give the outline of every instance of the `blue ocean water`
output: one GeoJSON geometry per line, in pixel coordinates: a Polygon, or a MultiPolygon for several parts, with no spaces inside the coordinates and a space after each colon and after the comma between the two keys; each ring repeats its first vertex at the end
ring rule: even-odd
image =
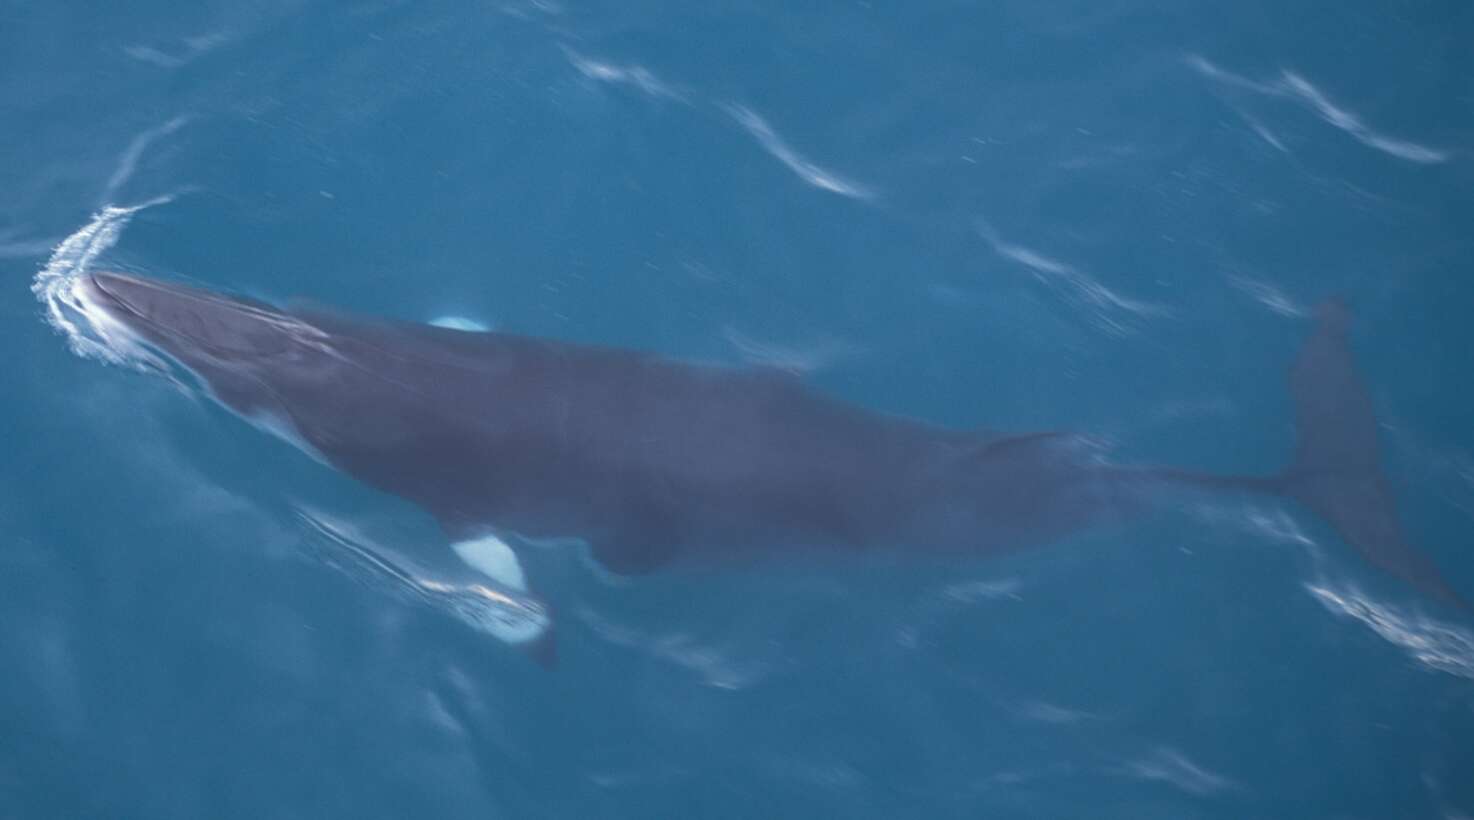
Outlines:
{"type": "Polygon", "coordinates": [[[1474,817],[1474,622],[1369,569],[1328,527],[1289,503],[1202,500],[1006,559],[795,564],[613,581],[569,549],[545,561],[561,606],[559,667],[549,673],[425,604],[358,557],[441,537],[425,513],[329,470],[180,386],[76,350],[31,291],[38,280],[102,266],[401,319],[452,318],[562,339],[641,347],[697,360],[778,365],[853,403],[963,427],[1089,430],[1121,459],[1238,473],[1275,470],[1294,446],[1284,375],[1319,299],[1342,294],[1356,307],[1356,348],[1379,410],[1385,454],[1409,532],[1465,594],[1474,594],[1474,399],[1468,362],[1474,232],[1474,9],[1463,3],[1147,3],[1140,0],[881,3],[222,2],[0,3],[0,347],[7,355],[0,416],[0,817],[1474,817]]]}

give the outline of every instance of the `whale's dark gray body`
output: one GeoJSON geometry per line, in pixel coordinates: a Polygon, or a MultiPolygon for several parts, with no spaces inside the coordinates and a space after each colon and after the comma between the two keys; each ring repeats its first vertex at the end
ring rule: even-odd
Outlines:
{"type": "Polygon", "coordinates": [[[786,374],[680,363],[651,354],[523,337],[285,310],[196,288],[125,275],[96,273],[81,285],[89,297],[139,337],[202,377],[219,401],[244,416],[282,423],[329,464],[379,489],[404,497],[434,513],[454,539],[479,531],[584,539],[601,564],[621,575],[793,549],[859,550],[887,546],[914,550],[991,552],[1036,545],[1136,508],[1165,484],[1289,494],[1325,518],[1372,563],[1444,602],[1462,603],[1429,561],[1405,541],[1381,468],[1370,401],[1347,348],[1348,313],[1337,304],[1327,305],[1290,375],[1300,435],[1299,453],[1284,474],[1261,478],[1218,477],[1175,470],[1109,466],[1075,435],[1011,435],[953,430],[874,413],[817,394],[786,374]]]}

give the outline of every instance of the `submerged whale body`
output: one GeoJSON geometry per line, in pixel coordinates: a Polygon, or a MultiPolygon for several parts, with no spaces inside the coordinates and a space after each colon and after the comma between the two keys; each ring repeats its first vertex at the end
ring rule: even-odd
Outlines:
{"type": "Polygon", "coordinates": [[[918,551],[989,553],[1037,545],[1140,508],[1173,486],[1286,495],[1322,517],[1369,562],[1443,603],[1468,606],[1403,534],[1380,462],[1371,403],[1348,347],[1349,313],[1339,302],[1326,304],[1290,375],[1300,443],[1286,471],[1265,477],[1219,476],[1165,468],[1112,466],[1097,457],[1082,437],[1057,432],[1017,435],[949,429],[876,413],[816,394],[788,374],[679,363],[653,354],[518,336],[284,309],[193,287],[115,273],[93,273],[78,281],[78,292],[101,321],[192,371],[222,405],[268,428],[364,483],[415,502],[438,518],[461,556],[484,577],[467,604],[471,620],[506,641],[546,647],[552,622],[500,535],[580,538],[604,568],[625,575],[791,550],[853,551],[892,545],[918,551]]]}

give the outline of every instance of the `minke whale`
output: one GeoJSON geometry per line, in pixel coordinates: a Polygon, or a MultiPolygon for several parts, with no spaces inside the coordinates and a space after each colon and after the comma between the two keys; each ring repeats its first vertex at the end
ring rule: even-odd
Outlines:
{"type": "Polygon", "coordinates": [[[468,575],[457,584],[429,583],[427,593],[453,595],[453,609],[472,625],[543,660],[552,660],[553,613],[509,544],[564,537],[586,542],[596,563],[622,576],[804,550],[843,553],[882,549],[943,554],[990,554],[1041,545],[1091,525],[1136,514],[1173,488],[1265,494],[1293,499],[1324,520],[1369,563],[1443,604],[1470,607],[1405,535],[1380,458],[1372,401],[1349,347],[1350,312],[1340,300],[1325,303],[1289,375],[1299,441],[1286,469],[1274,475],[1233,476],[1108,463],[1084,436],[1059,431],[1016,434],[947,428],[874,412],[819,394],[790,374],[678,362],[652,353],[275,306],[186,285],[118,273],[82,275],[75,291],[98,331],[157,353],[193,374],[216,401],[371,487],[414,502],[438,519],[468,575]]]}

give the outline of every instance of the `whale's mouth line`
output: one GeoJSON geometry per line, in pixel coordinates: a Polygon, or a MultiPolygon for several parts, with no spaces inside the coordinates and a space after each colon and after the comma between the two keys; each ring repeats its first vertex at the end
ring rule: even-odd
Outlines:
{"type": "Polygon", "coordinates": [[[137,329],[146,329],[165,340],[180,340],[223,359],[237,358],[242,352],[159,319],[139,303],[137,295],[131,299],[117,284],[122,283],[178,301],[187,305],[191,303],[202,306],[197,318],[208,321],[212,312],[230,314],[282,333],[285,338],[320,346],[327,335],[312,325],[269,308],[252,304],[239,298],[228,298],[116,273],[99,272],[88,274],[89,283],[110,303],[102,307],[126,314],[115,318],[126,325],[133,325],[137,329]]]}
{"type": "Polygon", "coordinates": [[[111,290],[103,284],[104,279],[95,274],[87,274],[88,281],[95,290],[106,298],[109,304],[99,305],[105,309],[112,309],[128,314],[128,318],[117,317],[127,325],[132,319],[137,322],[162,331],[170,330],[152,320],[121,295],[111,290]]]}
{"type": "MultiPolygon", "coordinates": [[[[206,343],[200,342],[152,319],[121,295],[103,285],[104,278],[88,272],[83,285],[73,290],[82,305],[97,310],[101,315],[88,310],[83,310],[83,316],[90,324],[93,332],[101,334],[110,348],[121,355],[137,358],[140,352],[147,351],[146,362],[152,370],[168,373],[171,369],[170,364],[189,370],[170,345],[159,341],[183,338],[202,347],[207,347],[206,343]],[[105,321],[121,330],[132,349],[121,349],[114,337],[99,326],[99,321],[105,321]]],[[[112,278],[125,278],[111,274],[112,278]]]]}
{"type": "Polygon", "coordinates": [[[104,285],[106,278],[119,279],[141,285],[147,285],[139,280],[110,274],[101,277],[96,274],[88,274],[89,283],[109,302],[100,307],[114,312],[113,318],[135,335],[145,344],[176,360],[178,356],[166,346],[138,331],[145,328],[166,339],[185,339],[190,343],[204,349],[218,350],[207,342],[153,319],[125,297],[104,285]]]}
{"type": "Polygon", "coordinates": [[[276,318],[278,314],[248,304],[240,300],[209,293],[198,293],[188,289],[172,287],[166,283],[110,272],[96,272],[87,274],[93,284],[101,292],[139,317],[148,320],[146,314],[109,284],[124,283],[137,288],[166,294],[172,298],[200,303],[216,308],[228,309],[263,318],[276,318]]]}

